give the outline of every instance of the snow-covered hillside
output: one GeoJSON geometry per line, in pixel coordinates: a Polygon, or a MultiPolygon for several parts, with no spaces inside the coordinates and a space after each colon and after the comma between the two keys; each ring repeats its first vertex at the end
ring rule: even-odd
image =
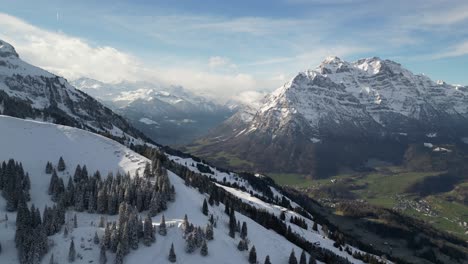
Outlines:
{"type": "MultiPolygon", "coordinates": [[[[31,200],[28,205],[34,204],[38,208],[53,204],[47,192],[51,176],[45,172],[45,165],[49,161],[56,165],[59,157],[63,157],[67,168],[58,175],[66,182],[71,177],[77,165],[86,165],[90,173],[99,170],[103,176],[110,172],[129,172],[132,176],[137,172],[141,175],[146,164],[149,160],[112,140],[86,131],[74,128],[35,121],[31,121],[0,115],[0,130],[3,134],[0,138],[0,161],[12,158],[22,163],[31,180],[31,200]]],[[[209,211],[217,221],[217,226],[214,230],[214,239],[208,242],[208,256],[204,257],[197,251],[191,254],[185,253],[185,243],[181,224],[186,213],[189,221],[196,226],[206,226],[209,218],[201,212],[202,203],[208,196],[185,184],[183,179],[169,171],[168,176],[175,189],[175,202],[169,202],[167,210],[153,217],[153,225],[159,225],[163,213],[165,215],[168,232],[166,236],[157,235],[156,242],[149,247],[142,245],[125,256],[125,263],[168,263],[167,258],[171,244],[174,243],[178,263],[247,263],[248,251],[238,251],[237,246],[240,238],[232,239],[228,234],[229,230],[228,226],[229,218],[224,212],[224,204],[209,206],[209,211]]],[[[74,263],[84,263],[99,262],[99,246],[93,243],[95,231],[102,238],[105,229],[96,227],[101,215],[82,212],[80,213],[68,210],[66,214],[66,225],[69,229],[68,237],[63,235],[63,227],[58,234],[49,237],[51,242],[49,251],[41,263],[48,263],[52,253],[57,263],[66,263],[71,239],[75,242],[78,257],[74,263]],[[73,217],[76,213],[77,219],[77,227],[73,227],[73,217]]],[[[268,230],[251,219],[236,212],[235,216],[238,221],[247,223],[250,245],[256,245],[258,262],[262,262],[268,254],[273,263],[286,263],[293,248],[299,258],[302,250],[272,230],[268,230]]],[[[0,241],[2,248],[0,263],[11,264],[18,262],[14,239],[15,233],[15,212],[5,212],[5,199],[0,197],[0,215],[8,214],[8,221],[0,224],[0,241]]],[[[306,219],[310,230],[305,230],[293,224],[286,222],[294,231],[314,242],[320,242],[321,246],[330,250],[343,257],[347,257],[354,263],[362,263],[332,246],[334,241],[324,238],[321,231],[311,231],[313,221],[306,219]]],[[[285,213],[287,217],[299,215],[282,207],[266,203],[245,192],[229,187],[222,187],[246,202],[276,214],[285,213]]],[[[221,172],[211,167],[219,177],[228,177],[227,182],[239,181],[239,185],[243,182],[234,174],[221,172]]],[[[169,156],[180,164],[195,163],[195,160],[169,156]]],[[[113,263],[115,254],[107,252],[108,263],[113,263]]],[[[105,215],[106,221],[115,221],[119,217],[105,215]]],[[[256,191],[244,183],[247,190],[256,191]]],[[[196,172],[196,168],[190,165],[188,168],[196,172]]],[[[147,212],[142,212],[140,216],[145,217],[147,212]]],[[[273,190],[276,195],[280,195],[277,190],[273,190]]]]}
{"type": "Polygon", "coordinates": [[[42,69],[29,64],[21,59],[12,45],[0,40],[0,114],[45,121],[82,128],[90,131],[109,134],[127,141],[127,143],[141,144],[146,138],[140,132],[129,125],[126,120],[117,115],[97,101],[83,92],[74,88],[63,78],[50,73],[42,69]]]}

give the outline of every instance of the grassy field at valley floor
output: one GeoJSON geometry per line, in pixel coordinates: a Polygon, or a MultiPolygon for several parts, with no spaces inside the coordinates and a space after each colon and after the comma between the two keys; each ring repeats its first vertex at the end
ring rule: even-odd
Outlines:
{"type": "Polygon", "coordinates": [[[452,233],[463,238],[468,239],[468,235],[464,233],[468,230],[459,225],[464,221],[468,222],[468,206],[456,201],[450,201],[447,198],[448,193],[441,193],[424,197],[418,197],[416,194],[408,193],[408,187],[417,182],[431,176],[440,175],[443,171],[412,172],[400,167],[387,167],[379,168],[376,172],[368,173],[344,174],[325,179],[312,180],[309,176],[298,174],[267,174],[279,184],[294,187],[306,191],[315,198],[327,198],[319,189],[339,184],[344,185],[344,188],[349,189],[358,199],[362,199],[372,204],[388,208],[399,208],[406,214],[426,221],[430,223],[435,227],[452,233]],[[336,180],[333,184],[332,180],[336,180]]]}

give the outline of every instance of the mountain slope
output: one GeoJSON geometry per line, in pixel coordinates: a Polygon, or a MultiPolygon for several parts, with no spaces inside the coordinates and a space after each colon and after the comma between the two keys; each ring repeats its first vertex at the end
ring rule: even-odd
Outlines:
{"type": "MultiPolygon", "coordinates": [[[[290,81],[263,99],[261,106],[251,115],[252,111],[238,113],[196,144],[187,147],[196,154],[208,158],[224,152],[255,164],[249,168],[262,171],[297,172],[315,175],[320,175],[336,172],[339,167],[354,167],[362,165],[368,158],[377,158],[399,162],[408,142],[427,142],[428,135],[437,135],[437,140],[449,140],[457,143],[468,134],[468,87],[454,86],[441,82],[434,82],[424,75],[414,75],[396,62],[374,58],[363,59],[352,63],[346,62],[336,57],[329,57],[315,69],[301,72],[290,81]],[[243,116],[250,116],[246,120],[243,116]]],[[[218,164],[229,165],[225,161],[218,159],[218,164]]]]}
{"type": "Polygon", "coordinates": [[[126,120],[112,112],[109,108],[105,107],[93,98],[71,86],[65,79],[22,61],[12,45],[0,40],[0,114],[45,121],[76,127],[111,136],[127,143],[136,143],[141,144],[147,138],[137,130],[128,124],[126,120]]]}
{"type": "Polygon", "coordinates": [[[123,82],[115,84],[109,84],[86,78],[81,78],[72,82],[75,87],[93,96],[107,105],[115,111],[125,117],[136,127],[155,140],[163,144],[180,144],[189,142],[195,138],[207,132],[210,128],[214,127],[222,122],[233,113],[231,109],[226,106],[216,104],[202,97],[193,94],[185,90],[179,86],[166,86],[142,82],[123,82]]]}
{"type": "MultiPolygon", "coordinates": [[[[46,161],[56,162],[61,155],[65,159],[66,170],[57,173],[66,183],[72,175],[76,165],[86,165],[90,173],[99,170],[103,174],[119,171],[132,174],[138,172],[141,176],[145,166],[149,160],[112,140],[80,129],[34,121],[24,120],[0,115],[0,128],[4,133],[0,140],[0,160],[14,159],[22,163],[31,180],[31,201],[29,205],[33,204],[40,209],[53,204],[47,191],[51,175],[44,171],[46,161]]],[[[208,242],[209,256],[201,257],[197,252],[190,254],[185,253],[185,242],[181,223],[186,213],[191,224],[205,226],[209,218],[200,210],[204,199],[208,199],[207,195],[187,185],[181,177],[169,171],[169,179],[175,190],[175,201],[168,204],[168,209],[153,218],[153,225],[160,225],[159,220],[164,213],[168,230],[167,236],[157,236],[157,241],[149,247],[142,246],[125,256],[125,263],[141,262],[145,263],[149,262],[168,263],[167,256],[171,243],[175,245],[178,263],[247,263],[248,252],[241,252],[236,248],[240,238],[232,239],[228,234],[229,217],[224,213],[224,203],[217,206],[209,206],[209,213],[213,214],[218,224],[214,231],[214,240],[208,242]]],[[[42,263],[48,263],[52,253],[57,263],[66,263],[68,256],[68,248],[72,239],[74,239],[78,256],[74,263],[84,263],[97,262],[99,258],[99,246],[93,243],[93,237],[96,231],[101,239],[105,230],[96,226],[101,214],[74,212],[70,207],[66,213],[66,224],[70,233],[67,237],[62,229],[56,234],[49,237],[51,241],[49,251],[42,259],[42,263]],[[73,227],[73,217],[77,214],[77,226],[73,227]]],[[[256,246],[258,260],[262,262],[267,254],[274,262],[286,263],[290,252],[294,248],[297,258],[302,250],[277,233],[262,226],[246,216],[236,212],[235,216],[239,221],[247,223],[250,243],[256,246]]],[[[2,246],[1,263],[18,263],[17,253],[14,240],[16,212],[5,212],[5,200],[0,196],[0,215],[8,214],[8,221],[1,221],[5,224],[0,230],[0,239],[2,246]]],[[[240,199],[257,207],[277,215],[284,211],[288,218],[292,216],[302,217],[292,210],[262,201],[246,192],[235,188],[219,185],[240,199]]],[[[322,231],[305,230],[294,224],[284,221],[294,231],[312,241],[320,241],[320,247],[331,251],[341,256],[351,258],[348,254],[332,246],[335,241],[323,237],[322,231]]],[[[259,193],[255,188],[234,174],[219,171],[211,167],[217,177],[226,178],[228,182],[236,183],[253,193],[259,193]]],[[[179,164],[196,163],[193,159],[182,158],[175,156],[168,157],[179,164]]],[[[108,263],[114,263],[115,253],[107,252],[108,263]]],[[[107,221],[117,221],[118,215],[104,215],[107,221]]],[[[314,224],[311,220],[304,218],[310,228],[314,224]]],[[[189,165],[188,169],[198,172],[196,168],[189,165]]],[[[350,259],[354,263],[363,263],[359,260],[350,259]]],[[[278,191],[273,189],[275,195],[281,195],[278,191]]],[[[145,217],[147,212],[142,212],[140,216],[145,217]]],[[[299,206],[291,201],[294,207],[299,206]]]]}

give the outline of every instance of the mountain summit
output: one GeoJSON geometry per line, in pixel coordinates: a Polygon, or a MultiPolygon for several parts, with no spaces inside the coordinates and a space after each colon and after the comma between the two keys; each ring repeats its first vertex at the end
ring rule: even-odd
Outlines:
{"type": "Polygon", "coordinates": [[[447,139],[458,140],[468,134],[468,87],[453,86],[442,82],[435,82],[426,76],[414,74],[394,61],[381,59],[377,57],[361,59],[355,62],[347,62],[337,57],[327,57],[317,68],[300,72],[288,82],[262,100],[263,104],[252,115],[252,111],[238,113],[201,141],[203,146],[195,145],[196,153],[207,157],[215,153],[228,152],[233,155],[246,158],[246,162],[253,162],[256,168],[263,170],[310,173],[317,173],[317,166],[326,171],[334,170],[338,164],[354,166],[372,157],[394,160],[401,156],[408,142],[425,140],[427,134],[436,134],[439,140],[447,139]],[[252,116],[243,120],[241,116],[252,116]],[[332,159],[335,164],[329,164],[332,159]]]}

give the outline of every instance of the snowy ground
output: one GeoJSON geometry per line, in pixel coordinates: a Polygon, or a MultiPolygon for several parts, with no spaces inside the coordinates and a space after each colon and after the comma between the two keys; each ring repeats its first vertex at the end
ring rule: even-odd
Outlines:
{"type": "MultiPolygon", "coordinates": [[[[119,170],[133,174],[142,169],[148,160],[116,142],[101,136],[78,129],[33,121],[27,121],[0,115],[0,130],[3,134],[0,138],[0,161],[12,158],[23,163],[24,170],[30,174],[32,202],[42,210],[46,204],[52,204],[46,192],[49,184],[50,175],[45,174],[45,163],[50,160],[55,166],[60,156],[64,158],[68,170],[58,175],[66,180],[73,174],[76,164],[86,164],[89,174],[99,169],[102,175],[119,170]]],[[[194,225],[206,226],[209,218],[201,213],[203,199],[207,197],[191,187],[186,186],[181,178],[169,171],[169,177],[176,190],[176,201],[168,204],[168,208],[164,213],[168,227],[168,234],[164,237],[157,235],[157,241],[148,248],[141,243],[138,250],[130,252],[125,258],[125,263],[168,263],[167,258],[171,243],[174,243],[178,263],[247,263],[248,252],[241,252],[236,249],[240,238],[233,239],[228,236],[228,216],[224,214],[224,205],[209,207],[210,213],[214,214],[218,224],[214,231],[214,240],[208,242],[209,255],[203,258],[198,250],[191,254],[185,253],[185,243],[180,225],[185,214],[194,225]]],[[[75,212],[69,211],[66,216],[70,231],[68,236],[64,238],[63,231],[51,237],[51,246],[49,252],[43,259],[42,263],[49,263],[50,254],[54,254],[57,263],[67,263],[68,249],[71,239],[74,239],[77,253],[80,257],[74,263],[97,263],[99,258],[99,247],[93,243],[92,239],[96,230],[101,237],[104,230],[97,227],[100,214],[77,213],[78,227],[73,229],[71,222],[75,212]]],[[[257,250],[258,262],[263,263],[265,256],[269,255],[272,263],[286,263],[290,253],[293,248],[298,258],[302,250],[278,234],[261,226],[252,220],[236,212],[236,219],[248,224],[248,237],[257,250]]],[[[3,249],[0,258],[2,264],[18,263],[17,255],[14,243],[16,213],[8,213],[8,222],[2,222],[5,205],[4,199],[0,197],[0,240],[3,249]]],[[[309,230],[304,230],[295,225],[291,224],[292,229],[312,241],[320,241],[322,247],[326,247],[356,263],[361,263],[332,247],[333,241],[324,238],[320,233],[311,230],[313,221],[308,220],[309,230]]],[[[281,207],[263,202],[247,193],[232,188],[222,187],[249,203],[277,214],[285,210],[288,217],[296,214],[281,207]]],[[[234,174],[216,171],[214,176],[222,181],[225,176],[229,182],[244,183],[248,190],[255,191],[245,182],[234,174]]],[[[107,252],[108,263],[114,263],[114,254],[107,252]]],[[[162,214],[153,218],[153,223],[158,226],[162,214]]],[[[115,221],[117,216],[105,216],[108,221],[115,221]]],[[[178,163],[186,163],[183,159],[172,156],[171,159],[178,159],[178,163]]],[[[187,159],[191,169],[196,170],[187,159]]],[[[275,195],[280,195],[275,189],[275,195]]]]}

